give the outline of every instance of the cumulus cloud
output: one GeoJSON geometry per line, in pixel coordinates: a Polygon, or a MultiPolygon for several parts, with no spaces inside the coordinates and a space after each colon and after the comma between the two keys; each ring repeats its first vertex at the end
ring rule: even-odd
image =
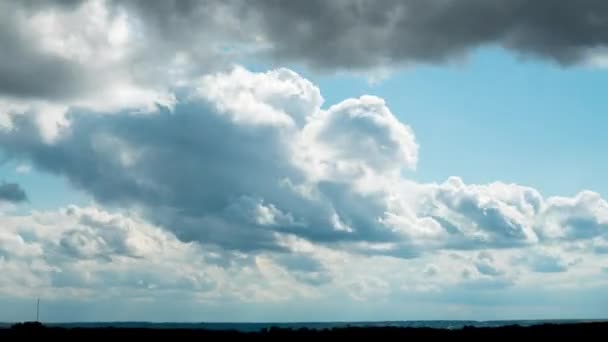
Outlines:
{"type": "Polygon", "coordinates": [[[374,1],[309,1],[300,4],[271,0],[252,2],[243,1],[211,2],[154,1],[112,2],[117,6],[140,18],[150,32],[181,48],[188,42],[202,38],[194,32],[222,32],[232,50],[243,51],[245,47],[259,55],[283,62],[301,62],[315,67],[327,69],[360,69],[417,63],[443,63],[462,59],[473,49],[488,45],[497,45],[521,55],[542,57],[566,65],[578,63],[592,63],[600,65],[604,59],[608,38],[605,34],[608,8],[602,0],[591,0],[574,3],[556,3],[552,1],[534,1],[470,0],[458,1],[432,0],[384,1],[380,4],[374,1]],[[220,12],[225,21],[221,24],[210,15],[220,12]]]}
{"type": "Polygon", "coordinates": [[[89,1],[68,6],[55,6],[50,3],[31,4],[2,1],[2,22],[5,28],[1,37],[6,52],[2,56],[0,92],[9,97],[57,102],[103,110],[118,110],[124,107],[141,108],[152,108],[156,102],[170,103],[170,95],[166,93],[166,84],[160,84],[141,72],[129,72],[132,58],[136,58],[137,40],[136,23],[130,20],[126,13],[109,8],[104,1],[89,1]]]}
{"type": "Polygon", "coordinates": [[[531,55],[544,57],[565,65],[588,61],[608,45],[608,36],[604,34],[608,15],[608,7],[602,0],[592,0],[573,3],[556,3],[552,1],[492,1],[476,0],[454,1],[385,1],[380,4],[373,1],[311,1],[299,4],[268,0],[247,7],[245,11],[257,17],[267,40],[271,46],[269,54],[282,60],[296,60],[327,68],[356,68],[422,62],[438,63],[460,59],[473,49],[485,45],[498,45],[526,56],[531,55]]]}
{"type": "MultiPolygon", "coordinates": [[[[386,1],[381,4],[370,1],[307,1],[304,5],[265,0],[254,3],[243,1],[145,1],[89,0],[83,1],[0,2],[1,41],[5,51],[0,57],[0,126],[10,127],[14,113],[37,116],[37,124],[44,129],[46,139],[51,141],[68,122],[66,115],[74,109],[108,113],[130,110],[155,113],[159,106],[172,108],[183,87],[191,87],[199,75],[227,69],[236,61],[253,60],[304,64],[323,69],[364,71],[369,69],[388,68],[415,63],[439,63],[461,58],[474,48],[486,45],[500,45],[520,54],[542,56],[566,65],[578,63],[604,64],[607,38],[603,35],[607,8],[602,2],[593,0],[570,4],[557,4],[547,1],[416,1],[386,1]]],[[[293,88],[290,103],[293,121],[302,119],[296,93],[299,89],[293,88]]],[[[214,82],[218,88],[207,93],[230,91],[230,84],[220,86],[214,82]]],[[[264,120],[286,120],[285,116],[276,113],[264,120]]],[[[247,104],[248,96],[241,92],[242,98],[231,105],[247,104]]],[[[250,115],[234,114],[236,119],[257,120],[250,115]]],[[[268,90],[260,87],[251,92],[263,92],[268,90]]],[[[415,160],[415,155],[409,154],[409,161],[415,160]]],[[[228,104],[216,102],[220,107],[228,104]]]]}
{"type": "Polygon", "coordinates": [[[532,244],[538,241],[537,233],[534,229],[534,218],[541,209],[543,200],[540,194],[533,189],[512,184],[495,183],[488,185],[465,185],[459,177],[452,177],[444,183],[430,186],[429,192],[431,195],[429,212],[437,212],[433,216],[454,235],[463,235],[468,238],[463,241],[454,240],[455,244],[468,243],[472,242],[476,245],[490,244],[496,246],[513,246],[525,244],[532,244]]]}
{"type": "MultiPolygon", "coordinates": [[[[0,279],[0,303],[29,300],[35,296],[43,296],[47,317],[64,320],[104,317],[104,302],[119,307],[126,303],[132,309],[124,318],[134,314],[152,318],[165,316],[156,312],[148,317],[145,311],[157,306],[174,313],[183,311],[185,303],[196,304],[193,313],[182,317],[235,317],[231,310],[257,310],[271,307],[280,310],[310,303],[315,316],[321,302],[342,308],[372,303],[392,313],[406,302],[417,306],[436,305],[439,299],[443,305],[472,305],[491,308],[501,305],[497,292],[527,306],[535,298],[530,291],[541,281],[547,293],[574,286],[578,294],[605,285],[597,275],[601,270],[602,260],[589,252],[581,252],[586,257],[575,266],[562,271],[548,270],[529,272],[531,263],[537,252],[524,249],[502,249],[452,252],[440,251],[411,259],[363,255],[344,249],[329,247],[290,235],[283,236],[280,243],[285,249],[253,253],[231,252],[209,244],[183,242],[168,230],[149,224],[134,212],[110,212],[94,206],[83,207],[72,206],[55,211],[35,211],[27,215],[0,215],[0,270],[5,276],[0,279]],[[71,310],[64,311],[61,305],[68,305],[71,310]],[[90,311],[90,305],[95,306],[96,314],[90,311]],[[509,260],[513,261],[510,267],[504,267],[509,260]],[[589,284],[589,290],[579,283],[589,284]],[[229,312],[222,311],[228,305],[229,312]]],[[[11,317],[10,305],[0,307],[0,317],[11,317]]],[[[558,292],[553,299],[568,298],[567,292],[558,292]]],[[[309,321],[314,316],[301,316],[309,321]]],[[[397,318],[388,313],[387,318],[397,318]]]]}
{"type": "MultiPolygon", "coordinates": [[[[151,114],[132,112],[110,115],[73,111],[53,141],[48,141],[31,116],[12,116],[14,128],[0,132],[0,143],[8,157],[46,171],[66,177],[73,185],[89,193],[101,204],[135,210],[152,223],[170,230],[182,241],[210,244],[229,250],[251,253],[263,251],[285,251],[280,238],[291,235],[334,248],[342,248],[368,255],[382,254],[410,258],[441,249],[470,250],[489,248],[519,248],[579,240],[598,253],[605,244],[608,204],[596,193],[585,191],[573,197],[544,197],[534,188],[497,182],[486,185],[466,184],[457,176],[440,183],[419,184],[402,178],[403,171],[416,168],[418,145],[412,130],[396,118],[382,99],[371,96],[349,99],[325,108],[320,89],[290,69],[279,69],[257,74],[238,66],[230,71],[205,76],[170,109],[151,114]]],[[[89,254],[69,246],[82,245],[87,233],[66,237],[64,245],[75,253],[89,254]]],[[[475,266],[478,271],[489,275],[499,273],[481,260],[475,266]]]]}
{"type": "Polygon", "coordinates": [[[543,218],[544,224],[542,232],[547,238],[552,238],[570,240],[588,239],[600,236],[605,236],[608,229],[608,203],[599,194],[589,191],[583,191],[573,198],[557,197],[550,199],[547,210],[543,218]]]}
{"type": "Polygon", "coordinates": [[[134,113],[119,115],[74,114],[55,141],[49,143],[28,116],[14,116],[15,129],[4,131],[0,139],[7,155],[13,158],[31,161],[35,167],[65,176],[76,186],[89,192],[101,203],[139,209],[153,222],[173,230],[182,240],[212,242],[227,248],[246,250],[281,248],[276,242],[276,233],[288,233],[327,243],[347,241],[398,241],[398,235],[376,219],[385,211],[383,188],[374,185],[386,175],[415,165],[417,147],[412,131],[397,120],[380,99],[371,96],[348,100],[326,110],[319,109],[322,101],[318,88],[292,71],[280,70],[257,75],[238,67],[233,71],[203,78],[200,86],[172,111],[147,116],[134,113]],[[211,90],[217,84],[220,88],[230,85],[230,90],[215,93],[211,90]]]}
{"type": "Polygon", "coordinates": [[[182,43],[197,37],[193,34],[194,28],[230,33],[234,46],[253,45],[260,54],[285,62],[302,62],[316,67],[334,69],[360,69],[412,63],[442,63],[461,59],[474,49],[486,45],[498,45],[525,56],[539,56],[566,65],[582,62],[602,61],[608,41],[605,31],[608,8],[601,0],[591,0],[574,3],[555,3],[551,1],[485,1],[481,0],[447,1],[443,0],[425,1],[385,1],[380,4],[374,1],[310,1],[300,4],[269,0],[253,3],[242,1],[222,2],[221,12],[226,21],[220,25],[208,16],[219,6],[214,2],[197,3],[193,2],[116,2],[120,8],[127,8],[150,26],[159,28],[161,37],[182,43]]]}
{"type": "Polygon", "coordinates": [[[284,296],[285,290],[278,287],[287,284],[292,290],[291,295],[308,296],[307,290],[311,285],[327,281],[323,268],[315,259],[289,259],[289,267],[300,270],[296,277],[264,272],[264,267],[282,268],[281,254],[276,256],[277,261],[261,256],[256,258],[235,254],[207,245],[184,243],[165,230],[148,224],[132,213],[111,213],[92,206],[86,207],[71,206],[57,211],[34,212],[28,215],[0,217],[4,229],[0,233],[0,270],[7,275],[0,280],[0,296],[28,297],[34,295],[43,296],[49,300],[74,296],[80,299],[124,296],[127,292],[134,297],[151,298],[158,296],[185,296],[199,300],[235,300],[250,301],[277,300],[271,295],[284,296]],[[267,286],[267,296],[256,292],[258,286],[267,286]],[[257,259],[262,257],[272,262],[265,263],[257,259]]]}
{"type": "Polygon", "coordinates": [[[5,99],[27,99],[26,105],[31,106],[33,100],[58,105],[84,107],[98,111],[119,110],[126,107],[149,111],[155,110],[155,104],[172,105],[177,88],[189,84],[197,75],[228,66],[233,61],[247,57],[292,63],[300,62],[317,68],[361,70],[419,63],[440,63],[461,59],[478,46],[498,45],[525,56],[541,56],[565,65],[580,63],[604,64],[608,40],[605,34],[608,8],[602,0],[590,0],[574,3],[556,3],[552,1],[485,1],[481,0],[447,1],[383,1],[381,5],[373,1],[309,1],[299,4],[270,0],[255,1],[146,1],[90,0],[65,2],[60,1],[20,2],[2,1],[0,5],[2,26],[0,40],[5,48],[0,62],[0,92],[5,99]]]}
{"type": "Polygon", "coordinates": [[[411,128],[400,123],[390,111],[382,99],[372,96],[363,96],[358,99],[349,99],[332,106],[326,111],[319,112],[311,118],[303,133],[303,144],[307,145],[312,151],[313,158],[318,158],[320,177],[325,178],[358,178],[365,174],[398,172],[404,169],[416,167],[418,146],[411,128]],[[334,162],[328,165],[329,160],[334,162]]]}

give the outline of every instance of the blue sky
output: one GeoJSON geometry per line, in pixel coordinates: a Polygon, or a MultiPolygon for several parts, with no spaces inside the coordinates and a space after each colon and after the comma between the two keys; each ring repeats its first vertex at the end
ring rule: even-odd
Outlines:
{"type": "Polygon", "coordinates": [[[328,103],[335,103],[338,99],[363,94],[373,94],[383,97],[396,115],[413,128],[421,147],[421,157],[414,177],[422,181],[440,181],[452,175],[460,175],[469,183],[483,183],[499,180],[533,186],[547,195],[566,194],[571,195],[583,189],[591,189],[605,194],[608,189],[604,178],[608,165],[599,156],[607,143],[604,132],[608,118],[603,115],[608,109],[608,103],[601,100],[608,81],[606,70],[586,67],[564,68],[550,62],[534,60],[519,60],[516,56],[498,48],[486,48],[473,54],[465,63],[447,66],[421,66],[396,72],[378,84],[370,84],[363,78],[337,76],[315,78],[322,89],[327,89],[324,94],[328,103]]]}
{"type": "Polygon", "coordinates": [[[178,5],[166,1],[134,2],[91,0],[65,4],[50,2],[32,6],[0,1],[0,43],[11,48],[0,59],[0,274],[0,321],[29,320],[35,298],[42,297],[44,321],[318,321],[343,320],[591,318],[608,317],[608,192],[605,126],[608,41],[604,21],[590,20],[589,12],[608,19],[608,7],[602,2],[553,4],[550,17],[535,17],[547,11],[547,2],[530,3],[461,1],[451,7],[435,2],[387,2],[377,6],[350,1],[271,5],[268,1],[178,5]]]}

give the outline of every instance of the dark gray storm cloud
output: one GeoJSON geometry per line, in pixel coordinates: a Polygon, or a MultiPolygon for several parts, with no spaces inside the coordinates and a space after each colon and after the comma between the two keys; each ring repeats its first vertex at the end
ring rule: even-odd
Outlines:
{"type": "MultiPolygon", "coordinates": [[[[299,61],[317,67],[333,69],[363,68],[406,63],[439,63],[461,58],[473,49],[485,45],[497,45],[524,55],[535,55],[567,65],[583,61],[592,48],[605,47],[608,43],[608,3],[601,0],[563,1],[541,0],[399,0],[374,1],[370,0],[298,1],[259,0],[223,2],[226,17],[236,16],[246,32],[261,36],[270,46],[266,56],[285,62],[299,61]]],[[[204,14],[212,2],[166,1],[144,1],[133,7],[145,18],[166,30],[174,33],[189,24],[196,26],[197,16],[204,14]]]]}
{"type": "Polygon", "coordinates": [[[20,185],[16,183],[10,183],[4,182],[0,184],[0,202],[5,201],[3,202],[18,203],[26,201],[28,198],[26,192],[22,189],[20,185]]]}
{"type": "Polygon", "coordinates": [[[587,62],[592,57],[603,53],[608,43],[608,3],[600,0],[563,1],[541,0],[341,0],[279,1],[275,0],[139,1],[108,0],[104,10],[87,10],[70,16],[86,5],[87,1],[48,1],[0,2],[0,93],[6,95],[61,100],[92,92],[96,85],[109,83],[117,77],[129,77],[129,81],[143,86],[152,84],[157,88],[170,87],[174,81],[170,66],[178,56],[187,62],[180,72],[182,78],[193,77],[217,68],[230,61],[254,58],[285,64],[299,63],[323,70],[363,70],[376,67],[393,67],[422,63],[444,63],[465,58],[474,49],[484,46],[500,46],[521,56],[534,56],[550,60],[564,66],[587,62]],[[126,46],[103,45],[109,40],[102,32],[110,33],[113,20],[127,14],[132,41],[126,46]],[[57,25],[65,29],[57,32],[33,31],[31,19],[42,13],[57,13],[57,25]],[[48,39],[79,51],[92,51],[93,55],[81,60],[48,51],[48,39]],[[91,36],[86,30],[73,35],[67,34],[88,23],[94,23],[105,20],[108,27],[91,36]],[[106,52],[123,56],[111,61],[93,56],[106,52]],[[95,16],[97,21],[87,20],[86,15],[95,16]]]}
{"type": "Polygon", "coordinates": [[[495,44],[522,54],[542,56],[566,65],[581,61],[590,48],[602,47],[608,45],[608,3],[600,0],[566,1],[536,0],[466,0],[354,1],[323,1],[289,2],[269,0],[249,3],[250,11],[254,11],[262,18],[261,23],[274,46],[272,54],[278,58],[303,60],[317,66],[332,68],[357,68],[382,65],[386,63],[428,62],[437,63],[461,57],[471,50],[482,45],[495,44]]]}

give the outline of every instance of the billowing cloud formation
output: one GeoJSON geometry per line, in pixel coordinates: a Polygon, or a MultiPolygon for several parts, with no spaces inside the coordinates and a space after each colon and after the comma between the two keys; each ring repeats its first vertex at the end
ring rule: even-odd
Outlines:
{"type": "Polygon", "coordinates": [[[11,203],[16,203],[23,202],[27,200],[27,196],[26,192],[22,189],[20,185],[16,183],[11,183],[3,182],[0,186],[0,202],[4,201],[11,203]]]}
{"type": "Polygon", "coordinates": [[[159,65],[147,65],[154,62],[151,57],[144,63],[134,64],[132,59],[137,58],[139,46],[136,39],[143,44],[142,37],[136,37],[137,33],[126,13],[114,10],[101,1],[94,1],[70,5],[54,5],[49,2],[31,3],[26,2],[18,3],[1,1],[2,28],[0,38],[5,49],[0,58],[0,91],[3,95],[31,100],[51,100],[78,106],[93,107],[102,110],[116,110],[124,107],[149,108],[156,102],[167,104],[171,102],[171,95],[166,93],[166,82],[153,79],[151,71],[159,65]]]}
{"type": "MultiPolygon", "coordinates": [[[[136,210],[152,223],[172,230],[181,241],[194,241],[236,251],[286,251],[281,239],[292,235],[316,243],[366,254],[382,254],[409,258],[440,249],[466,250],[490,248],[513,248],[576,241],[588,243],[588,248],[600,251],[607,241],[608,203],[595,193],[583,192],[572,198],[544,197],[532,188],[498,182],[487,185],[468,185],[456,176],[440,184],[418,184],[403,179],[402,172],[416,167],[418,147],[412,130],[393,115],[382,99],[370,96],[347,100],[323,109],[323,99],[318,87],[287,68],[257,74],[238,67],[231,71],[206,76],[170,110],[147,114],[131,113],[112,115],[91,114],[73,110],[54,141],[46,141],[30,115],[12,115],[12,128],[0,133],[0,141],[8,157],[32,164],[39,169],[64,176],[104,205],[136,210]]],[[[487,274],[499,274],[485,264],[477,263],[477,269],[487,274]]]]}
{"type": "Polygon", "coordinates": [[[415,63],[438,63],[462,59],[473,49],[487,45],[498,45],[522,55],[540,56],[567,65],[578,63],[606,63],[608,5],[602,0],[589,0],[567,3],[546,0],[536,1],[466,0],[456,1],[436,0],[384,1],[380,4],[370,0],[344,1],[308,1],[301,3],[268,0],[254,1],[148,1],[91,0],[81,1],[0,2],[0,40],[4,48],[0,60],[0,92],[3,96],[22,98],[41,100],[102,110],[110,110],[127,107],[150,111],[156,103],[173,104],[173,88],[189,83],[194,75],[224,67],[231,61],[245,57],[256,57],[284,62],[298,62],[324,69],[353,69],[382,68],[415,63]]]}
{"type": "Polygon", "coordinates": [[[544,198],[533,188],[497,182],[487,185],[465,185],[459,178],[453,177],[443,184],[432,185],[430,210],[437,221],[441,223],[456,240],[452,240],[456,248],[479,248],[484,245],[498,247],[514,247],[577,241],[593,242],[594,246],[602,246],[606,240],[608,204],[599,194],[589,191],[584,191],[571,198],[559,197],[544,198]],[[463,236],[468,237],[465,241],[459,239],[463,236]]]}
{"type": "Polygon", "coordinates": [[[534,188],[498,182],[485,185],[467,184],[457,176],[440,183],[415,183],[403,177],[404,171],[416,169],[419,148],[411,128],[396,118],[382,99],[365,95],[325,107],[321,93],[314,84],[286,68],[256,74],[238,66],[230,71],[204,76],[178,98],[172,108],[160,107],[154,112],[127,111],[102,114],[72,107],[52,140],[46,139],[34,113],[8,112],[9,125],[0,131],[0,144],[7,159],[61,176],[93,197],[100,207],[76,207],[17,216],[1,215],[0,269],[11,275],[0,282],[0,296],[27,297],[35,294],[60,300],[66,297],[119,302],[125,295],[143,301],[182,301],[202,303],[286,303],[334,300],[336,305],[380,299],[419,301],[428,305],[438,300],[469,305],[471,296],[495,305],[493,292],[524,294],[540,282],[551,278],[557,292],[574,285],[572,279],[587,279],[589,288],[605,286],[600,275],[608,247],[608,203],[597,194],[586,190],[572,197],[544,197],[534,188]]]}
{"type": "MultiPolygon", "coordinates": [[[[67,5],[56,1],[37,2],[3,3],[4,42],[11,43],[10,55],[5,55],[6,60],[21,64],[6,66],[3,79],[12,83],[11,92],[68,96],[79,89],[94,85],[81,75],[84,60],[93,54],[104,57],[97,63],[129,63],[138,67],[131,81],[136,81],[145,69],[159,71],[155,63],[173,61],[176,67],[188,65],[195,59],[200,67],[212,62],[214,56],[258,52],[283,61],[300,61],[319,67],[344,69],[373,67],[414,62],[442,62],[461,58],[474,48],[485,45],[499,45],[522,54],[541,56],[566,64],[589,60],[602,53],[608,42],[605,32],[608,9],[602,0],[587,0],[574,3],[558,3],[548,0],[535,1],[469,0],[458,1],[434,0],[384,1],[380,4],[369,0],[347,1],[309,1],[299,4],[271,0],[251,1],[74,1],[67,5]],[[84,24],[87,29],[74,34],[68,29],[84,24]],[[45,30],[45,39],[39,42],[41,30],[45,30]]],[[[176,68],[174,76],[182,72],[176,68]]]]}
{"type": "Polygon", "coordinates": [[[174,112],[163,112],[155,114],[89,115],[76,112],[55,141],[47,142],[29,116],[13,115],[13,129],[5,131],[0,138],[8,156],[30,160],[38,168],[66,176],[77,186],[91,193],[101,203],[141,209],[155,223],[175,230],[181,239],[212,242],[227,248],[241,249],[278,249],[276,233],[290,233],[323,242],[358,241],[398,241],[397,233],[385,228],[377,219],[384,209],[383,196],[374,183],[389,174],[396,178],[401,169],[415,166],[418,149],[411,130],[398,121],[380,98],[368,97],[349,100],[325,110],[320,109],[322,99],[318,89],[295,73],[284,69],[256,75],[238,67],[232,72],[203,78],[191,101],[177,104],[174,112]]]}
{"type": "Polygon", "coordinates": [[[191,87],[199,75],[229,68],[233,62],[253,59],[303,64],[322,69],[363,71],[379,68],[391,68],[414,63],[440,63],[462,58],[475,48],[487,45],[499,45],[523,55],[542,56],[566,65],[578,63],[606,64],[606,40],[605,30],[607,11],[605,2],[591,0],[570,4],[547,1],[482,1],[478,0],[450,1],[385,1],[381,4],[371,1],[308,1],[302,4],[279,1],[145,1],[90,0],[82,1],[0,2],[0,41],[5,48],[0,57],[0,126],[8,125],[7,112],[34,113],[47,141],[52,140],[65,122],[65,114],[72,108],[108,113],[126,109],[151,113],[159,106],[172,107],[181,89],[191,87]]]}

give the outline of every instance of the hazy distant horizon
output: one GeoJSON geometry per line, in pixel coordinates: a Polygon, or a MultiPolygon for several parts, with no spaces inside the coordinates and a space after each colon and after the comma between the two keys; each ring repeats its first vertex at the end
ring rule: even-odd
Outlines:
{"type": "MultiPolygon", "coordinates": [[[[481,327],[490,328],[514,325],[525,326],[523,327],[549,323],[556,324],[604,322],[608,320],[511,320],[489,321],[455,320],[422,320],[420,321],[381,321],[359,322],[88,322],[42,323],[47,326],[67,328],[136,328],[159,329],[195,329],[218,330],[235,330],[243,332],[255,332],[270,328],[298,329],[302,328],[315,329],[324,329],[354,327],[395,327],[451,329],[460,329],[466,327],[481,327]]],[[[0,328],[9,328],[13,323],[0,323],[0,328]]]]}

